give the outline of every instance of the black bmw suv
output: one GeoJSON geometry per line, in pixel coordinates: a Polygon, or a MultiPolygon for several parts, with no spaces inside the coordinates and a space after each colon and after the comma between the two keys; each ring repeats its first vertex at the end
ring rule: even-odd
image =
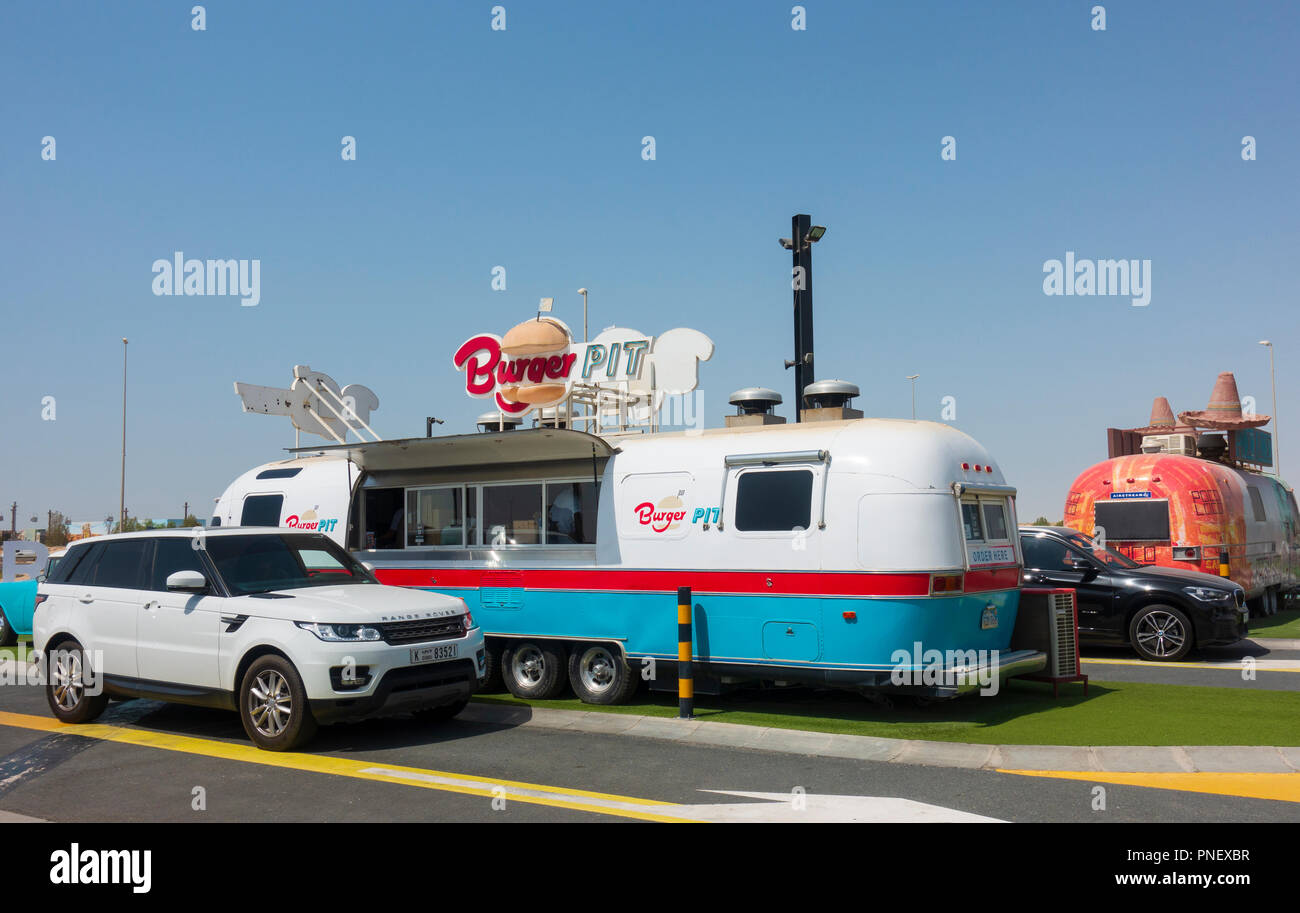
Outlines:
{"type": "Polygon", "coordinates": [[[1244,588],[1230,580],[1198,572],[1141,564],[1101,546],[1079,532],[1066,527],[1020,527],[1025,586],[1073,587],[1077,592],[1079,642],[1103,645],[1131,645],[1141,658],[1154,661],[1175,661],[1184,658],[1193,647],[1232,643],[1248,635],[1244,588]]]}

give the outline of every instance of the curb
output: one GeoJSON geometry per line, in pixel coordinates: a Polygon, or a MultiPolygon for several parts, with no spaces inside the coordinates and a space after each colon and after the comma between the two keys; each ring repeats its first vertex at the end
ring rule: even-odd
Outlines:
{"type": "Polygon", "coordinates": [[[1271,650],[1300,650],[1300,639],[1278,638],[1255,638],[1248,635],[1246,639],[1271,650]]]}
{"type": "Polygon", "coordinates": [[[464,722],[511,727],[531,727],[672,741],[686,744],[937,767],[985,770],[1214,773],[1300,773],[1300,747],[1226,746],[1076,746],[992,745],[900,739],[814,732],[739,724],[610,713],[495,705],[474,702],[457,717],[464,722]]]}

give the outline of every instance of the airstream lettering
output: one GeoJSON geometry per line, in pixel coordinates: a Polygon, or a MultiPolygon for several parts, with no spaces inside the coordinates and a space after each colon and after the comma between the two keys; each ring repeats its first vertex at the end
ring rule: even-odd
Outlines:
{"type": "Polygon", "coordinates": [[[342,445],[250,470],[234,481],[220,498],[215,513],[220,525],[247,523],[250,516],[281,525],[310,509],[319,516],[348,518],[327,532],[369,566],[382,582],[460,595],[484,628],[495,666],[512,692],[527,697],[555,697],[568,682],[586,702],[624,701],[637,685],[641,663],[651,659],[664,685],[672,682],[678,655],[675,593],[689,585],[695,601],[696,676],[711,681],[779,680],[865,691],[896,688],[899,649],[982,657],[980,667],[962,669],[968,687],[906,668],[910,693],[949,694],[1045,666],[1042,652],[1009,650],[1019,602],[1020,559],[1013,490],[982,445],[949,426],[928,422],[856,419],[675,433],[589,434],[560,427],[342,445]]]}

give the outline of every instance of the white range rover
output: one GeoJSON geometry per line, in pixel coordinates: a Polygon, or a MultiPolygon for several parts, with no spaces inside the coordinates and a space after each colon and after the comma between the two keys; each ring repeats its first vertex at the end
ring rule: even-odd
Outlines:
{"type": "Polygon", "coordinates": [[[486,673],[483,635],[461,598],[379,584],[367,569],[325,535],[268,528],[154,531],[101,537],[74,543],[38,591],[32,644],[46,670],[48,703],[55,717],[78,724],[98,718],[110,698],[143,698],[237,710],[250,740],[266,750],[291,750],[307,742],[318,724],[406,710],[433,721],[449,719],[461,710],[486,673]]]}

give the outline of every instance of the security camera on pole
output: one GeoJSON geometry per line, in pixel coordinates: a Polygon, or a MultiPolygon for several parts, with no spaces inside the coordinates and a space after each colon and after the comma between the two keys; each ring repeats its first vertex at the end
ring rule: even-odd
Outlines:
{"type": "Polygon", "coordinates": [[[804,403],[804,390],[814,379],[811,246],[825,234],[825,227],[812,225],[810,215],[799,214],[792,217],[792,237],[779,239],[782,247],[793,252],[792,284],[794,304],[794,327],[795,359],[785,361],[786,368],[794,367],[796,389],[795,406],[796,422],[804,403]]]}

